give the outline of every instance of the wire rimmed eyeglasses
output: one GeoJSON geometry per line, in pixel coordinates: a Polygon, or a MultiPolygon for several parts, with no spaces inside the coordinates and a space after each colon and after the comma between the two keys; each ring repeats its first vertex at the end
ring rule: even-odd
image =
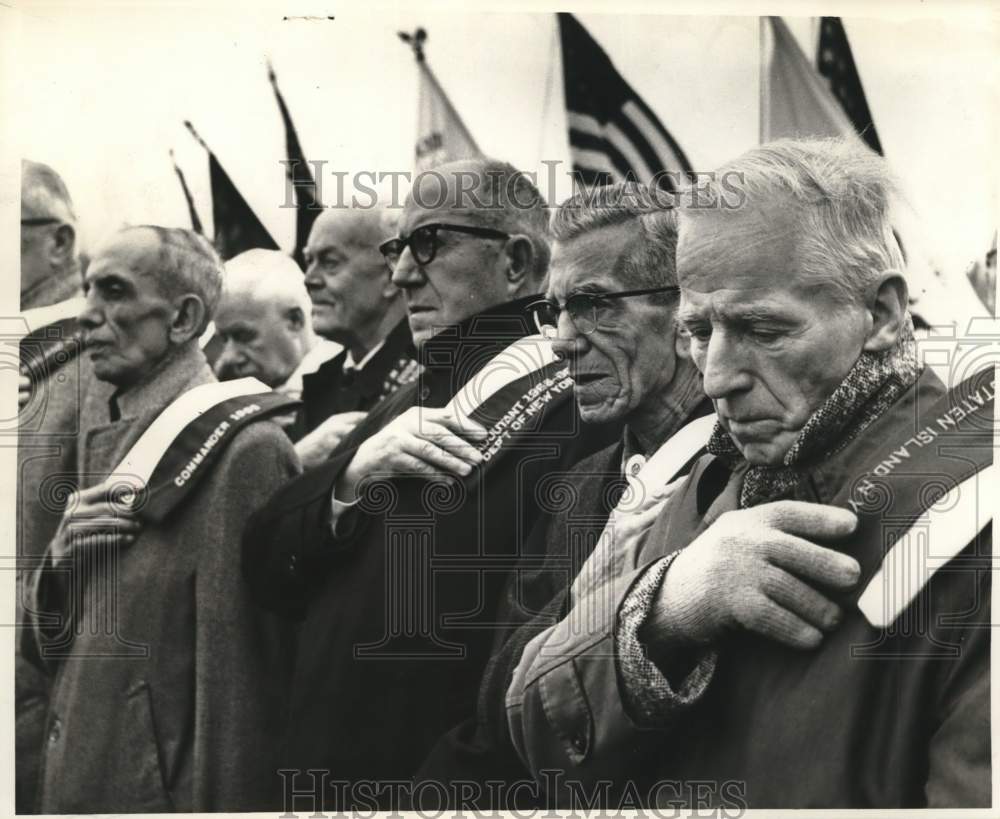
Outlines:
{"type": "Polygon", "coordinates": [[[546,338],[556,338],[560,314],[565,311],[578,332],[588,336],[597,329],[599,320],[599,311],[606,306],[606,301],[664,293],[678,293],[680,288],[674,286],[659,287],[604,293],[578,293],[571,295],[563,306],[552,300],[543,298],[529,304],[527,308],[531,313],[538,331],[546,338]]]}

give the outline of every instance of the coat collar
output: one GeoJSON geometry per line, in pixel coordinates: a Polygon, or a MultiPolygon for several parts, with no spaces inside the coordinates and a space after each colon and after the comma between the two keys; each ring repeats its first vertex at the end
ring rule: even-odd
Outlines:
{"type": "Polygon", "coordinates": [[[117,394],[116,399],[122,419],[137,417],[153,411],[159,412],[176,397],[191,387],[216,380],[196,340],[177,349],[151,371],[148,377],[138,384],[117,394]]]}
{"type": "Polygon", "coordinates": [[[85,397],[81,417],[81,436],[83,444],[78,451],[78,469],[84,485],[93,485],[113,470],[131,446],[160,413],[178,396],[190,388],[216,380],[202,353],[195,342],[178,350],[168,359],[155,368],[145,380],[117,396],[116,400],[121,417],[115,421],[110,420],[110,401],[117,391],[115,385],[94,380],[85,397]]]}

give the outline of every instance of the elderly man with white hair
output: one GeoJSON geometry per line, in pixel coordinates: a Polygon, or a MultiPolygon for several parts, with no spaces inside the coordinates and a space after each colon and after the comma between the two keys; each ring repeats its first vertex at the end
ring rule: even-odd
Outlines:
{"type": "Polygon", "coordinates": [[[341,345],[318,337],[313,331],[310,300],[299,268],[291,258],[280,251],[252,248],[225,263],[225,285],[215,321],[216,332],[225,344],[213,367],[220,380],[254,376],[274,389],[298,399],[302,392],[302,376],[339,353],[341,345]]]}
{"type": "Polygon", "coordinates": [[[719,418],[708,451],[670,498],[644,539],[602,567],[606,583],[581,599],[563,622],[527,645],[507,693],[508,720],[517,751],[553,801],[705,808],[971,808],[991,805],[990,702],[990,634],[993,369],[973,372],[948,388],[917,358],[902,259],[889,219],[890,178],[884,161],[852,142],[780,141],[754,149],[718,171],[726,190],[713,183],[679,208],[679,323],[719,418]]]}

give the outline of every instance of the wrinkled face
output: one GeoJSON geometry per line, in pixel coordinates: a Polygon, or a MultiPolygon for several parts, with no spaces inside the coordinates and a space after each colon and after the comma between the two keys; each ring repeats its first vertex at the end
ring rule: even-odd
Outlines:
{"type": "Polygon", "coordinates": [[[130,230],[115,237],[98,252],[89,265],[84,283],[86,307],[79,317],[83,330],[83,339],[98,379],[126,388],[139,381],[165,357],[171,346],[169,331],[177,312],[172,300],[162,293],[156,281],[159,240],[153,232],[145,230],[130,230]]]}
{"type": "Polygon", "coordinates": [[[377,246],[383,237],[377,226],[379,218],[372,212],[344,211],[321,216],[314,224],[304,251],[306,266],[305,283],[313,304],[312,315],[313,329],[320,335],[349,346],[366,328],[377,325],[386,308],[385,292],[388,282],[388,274],[377,246]]]}
{"type": "MultiPolygon", "coordinates": [[[[418,347],[442,329],[456,324],[491,307],[504,303],[509,297],[505,284],[505,240],[441,230],[437,235],[434,259],[426,265],[418,263],[409,248],[403,251],[392,277],[393,283],[404,291],[407,302],[409,324],[414,341],[418,347]]],[[[456,176],[446,172],[441,179],[431,176],[418,177],[418,184],[407,199],[398,228],[398,235],[406,239],[417,227],[437,223],[482,227],[496,227],[468,207],[454,207],[469,202],[455,192],[456,176]]]]}
{"type": "Polygon", "coordinates": [[[247,377],[256,377],[268,386],[274,388],[284,383],[300,363],[303,353],[300,336],[301,326],[289,312],[288,306],[255,298],[248,293],[234,293],[225,295],[214,319],[217,332],[226,344],[215,364],[215,371],[220,380],[247,377]]]}
{"type": "Polygon", "coordinates": [[[846,304],[828,289],[806,280],[797,268],[799,227],[793,207],[783,202],[764,211],[750,208],[738,214],[703,214],[695,218],[682,217],[678,244],[678,274],[682,292],[679,320],[691,337],[691,355],[704,377],[704,391],[713,401],[721,422],[749,463],[779,465],[811,414],[832,394],[860,355],[873,318],[860,304],[846,304]]]}
{"type": "MultiPolygon", "coordinates": [[[[621,419],[655,401],[670,386],[676,367],[674,321],[677,295],[658,294],[609,300],[598,306],[596,330],[589,334],[580,333],[566,311],[561,312],[553,350],[568,361],[575,384],[575,394],[582,420],[590,424],[621,419]]],[[[623,224],[600,228],[554,246],[547,297],[561,306],[576,293],[598,294],[643,289],[645,285],[623,280],[619,269],[639,238],[635,224],[623,224]]]]}

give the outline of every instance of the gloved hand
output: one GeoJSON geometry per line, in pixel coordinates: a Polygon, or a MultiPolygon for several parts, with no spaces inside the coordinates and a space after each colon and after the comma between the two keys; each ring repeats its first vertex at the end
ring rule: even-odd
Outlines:
{"type": "Polygon", "coordinates": [[[842,508],[796,501],[780,501],[724,514],[676,556],[666,574],[641,638],[656,646],[714,642],[725,630],[740,626],[798,649],[816,648],[822,641],[823,632],[832,630],[840,621],[843,612],[820,589],[848,590],[858,582],[861,566],[851,557],[809,541],[848,537],[857,525],[856,515],[842,508]]]}

